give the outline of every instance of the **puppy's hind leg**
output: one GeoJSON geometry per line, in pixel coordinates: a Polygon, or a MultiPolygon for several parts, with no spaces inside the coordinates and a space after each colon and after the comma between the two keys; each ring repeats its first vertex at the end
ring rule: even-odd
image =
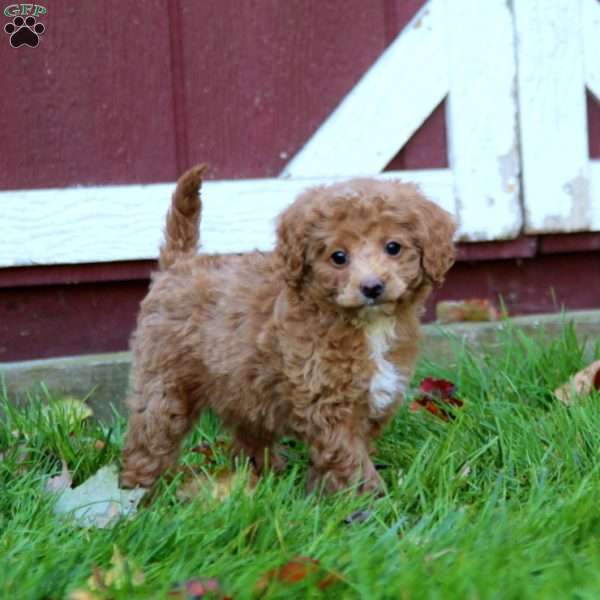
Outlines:
{"type": "Polygon", "coordinates": [[[150,393],[147,386],[144,395],[132,393],[128,401],[131,412],[129,419],[125,446],[123,452],[123,462],[121,476],[121,486],[125,488],[142,487],[149,487],[170,467],[175,463],[179,455],[181,442],[195,423],[199,411],[191,406],[181,394],[171,390],[167,391],[161,386],[154,386],[150,393]]]}

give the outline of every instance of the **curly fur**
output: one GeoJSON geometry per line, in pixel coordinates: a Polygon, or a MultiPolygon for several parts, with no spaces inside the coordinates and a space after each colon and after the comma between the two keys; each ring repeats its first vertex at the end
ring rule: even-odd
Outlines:
{"type": "Polygon", "coordinates": [[[124,487],[149,486],[177,459],[181,442],[204,408],[210,407],[234,433],[234,454],[245,454],[260,472],[267,460],[275,469],[284,466],[275,444],[282,435],[303,439],[310,449],[309,490],[319,485],[332,492],[356,483],[362,491],[381,489],[382,482],[371,461],[371,443],[399,408],[417,356],[420,313],[433,284],[440,284],[455,259],[452,238],[456,227],[448,213],[424,198],[415,186],[394,181],[362,179],[307,190],[282,214],[278,222],[276,250],[272,253],[255,252],[239,256],[196,255],[201,204],[198,194],[203,166],[182,175],[174,194],[160,258],[161,271],[154,275],[151,288],[142,304],[132,345],[134,359],[128,403],[130,413],[121,480],[124,487]],[[364,282],[380,281],[386,288],[377,299],[364,296],[364,282]],[[335,265],[330,256],[341,249],[349,258],[347,265],[335,265]],[[386,244],[393,239],[402,247],[397,257],[385,252],[386,244]]]}

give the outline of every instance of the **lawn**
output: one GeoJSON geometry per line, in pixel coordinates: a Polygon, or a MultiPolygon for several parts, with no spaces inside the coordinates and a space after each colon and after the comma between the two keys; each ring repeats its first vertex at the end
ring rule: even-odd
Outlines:
{"type": "MultiPolygon", "coordinates": [[[[120,521],[113,529],[83,529],[52,514],[56,498],[43,489],[48,476],[60,472],[62,457],[74,475],[74,486],[89,478],[103,465],[118,461],[126,422],[119,416],[111,428],[72,419],[67,412],[44,410],[39,399],[20,409],[11,408],[4,393],[0,434],[0,598],[66,598],[76,589],[86,589],[93,570],[108,570],[115,546],[129,560],[118,582],[88,598],[167,598],[179,582],[216,577],[224,596],[235,598],[484,598],[599,598],[600,590],[600,396],[595,394],[567,409],[552,396],[552,390],[587,363],[570,325],[554,340],[530,339],[507,324],[501,334],[501,351],[493,355],[476,355],[457,344],[453,366],[420,362],[413,384],[428,376],[454,381],[465,406],[453,409],[456,418],[445,421],[425,411],[402,409],[379,443],[377,458],[390,493],[378,499],[355,496],[350,491],[322,499],[305,494],[306,454],[300,444],[288,443],[289,468],[285,475],[262,477],[252,495],[245,492],[243,481],[223,500],[202,493],[191,500],[180,500],[176,494],[180,479],[161,485],[152,504],[141,508],[133,519],[120,521]],[[301,562],[298,568],[272,571],[301,555],[319,563],[301,562]],[[144,584],[133,580],[136,567],[144,573],[144,584]],[[346,522],[357,510],[362,518],[346,522]]],[[[200,468],[207,457],[190,449],[206,441],[216,454],[206,468],[216,472],[227,463],[224,433],[211,415],[205,415],[185,448],[183,463],[200,468]]]]}

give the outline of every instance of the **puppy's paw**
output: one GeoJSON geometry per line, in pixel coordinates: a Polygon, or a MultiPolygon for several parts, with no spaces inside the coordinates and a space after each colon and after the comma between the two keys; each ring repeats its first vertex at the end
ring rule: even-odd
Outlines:
{"type": "Polygon", "coordinates": [[[387,491],[385,483],[377,471],[374,469],[363,477],[363,480],[359,488],[359,493],[369,494],[373,494],[379,497],[385,495],[387,491]]]}

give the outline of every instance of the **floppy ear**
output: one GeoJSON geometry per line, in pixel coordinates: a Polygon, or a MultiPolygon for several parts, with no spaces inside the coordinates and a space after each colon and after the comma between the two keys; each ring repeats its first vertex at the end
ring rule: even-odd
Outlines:
{"type": "Polygon", "coordinates": [[[434,203],[421,196],[415,206],[420,224],[418,242],[421,246],[423,254],[422,261],[424,270],[434,283],[441,285],[447,272],[455,262],[455,250],[453,239],[457,226],[452,216],[446,211],[434,203]]]}
{"type": "Polygon", "coordinates": [[[295,289],[299,289],[304,275],[306,260],[307,235],[304,202],[299,198],[279,216],[276,232],[277,238],[275,252],[277,261],[281,270],[281,275],[288,285],[295,289]]]}

